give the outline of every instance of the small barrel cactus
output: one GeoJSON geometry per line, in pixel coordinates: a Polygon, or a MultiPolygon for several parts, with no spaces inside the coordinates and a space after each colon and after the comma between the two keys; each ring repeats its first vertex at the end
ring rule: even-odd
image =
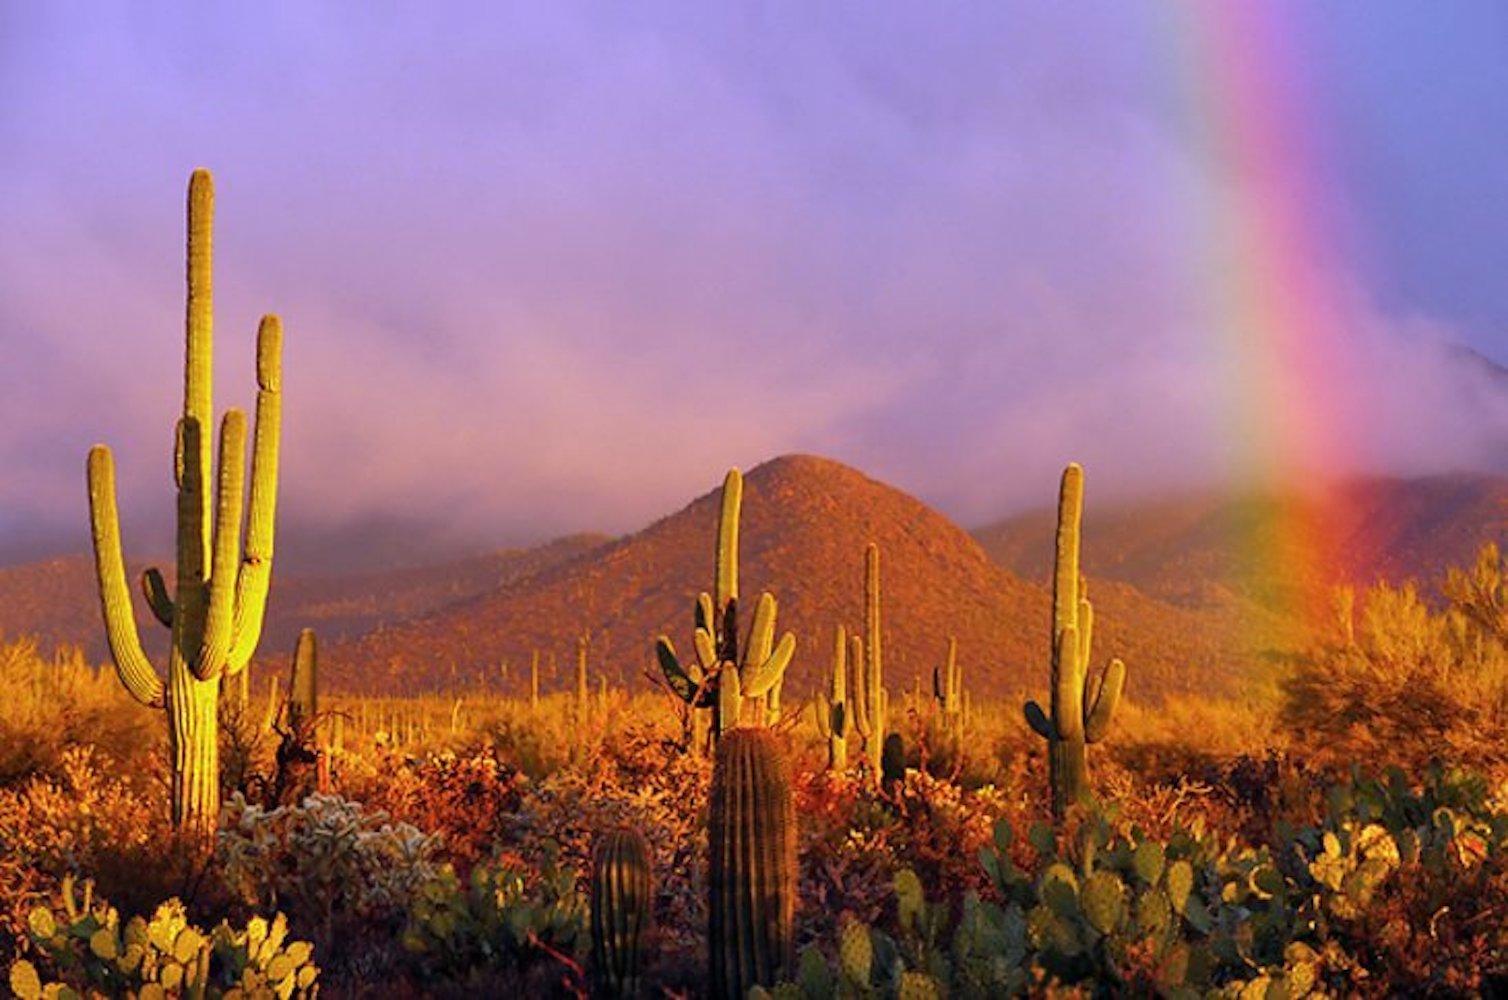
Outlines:
{"type": "Polygon", "coordinates": [[[642,948],[651,920],[652,870],[650,851],[643,835],[632,829],[619,829],[601,836],[594,845],[591,892],[591,929],[594,966],[601,989],[609,996],[630,997],[639,993],[642,948]]]}
{"type": "Polygon", "coordinates": [[[709,807],[709,937],[711,996],[743,999],[754,985],[773,986],[791,973],[794,962],[793,926],[796,897],[796,828],[790,768],[775,733],[763,728],[738,728],[724,734],[717,747],[709,807]]]}

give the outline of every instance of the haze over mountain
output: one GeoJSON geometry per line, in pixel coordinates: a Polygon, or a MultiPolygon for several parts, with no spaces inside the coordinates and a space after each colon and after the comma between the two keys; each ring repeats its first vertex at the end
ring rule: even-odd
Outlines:
{"type": "MultiPolygon", "coordinates": [[[[716,486],[683,508],[626,537],[573,536],[537,547],[344,575],[276,572],[260,660],[281,671],[297,629],[314,626],[325,639],[326,680],[334,687],[405,693],[472,688],[522,690],[531,651],[544,654],[546,688],[567,685],[577,636],[590,633],[592,665],[620,683],[642,684],[653,636],[664,631],[683,647],[689,643],[691,600],[710,580],[718,494],[716,486]]],[[[769,589],[780,599],[781,627],[798,633],[798,657],[790,675],[792,696],[807,692],[829,663],[834,625],[858,626],[862,616],[862,555],[870,539],[881,544],[888,662],[892,686],[927,678],[951,634],[957,636],[972,688],[984,695],[1037,687],[1043,680],[1053,528],[1050,509],[1017,516],[971,534],[911,496],[832,460],[796,454],[767,462],[746,474],[741,560],[744,597],[769,589]]],[[[1121,655],[1134,667],[1133,695],[1229,690],[1295,645],[1296,629],[1269,598],[1290,580],[1248,555],[1267,544],[1278,518],[1306,502],[1294,497],[1196,495],[1134,505],[1100,501],[1091,474],[1085,526],[1084,560],[1097,610],[1098,656],[1121,655]]],[[[1355,557],[1341,569],[1355,580],[1428,576],[1469,559],[1481,542],[1508,534],[1508,479],[1462,475],[1352,480],[1342,490],[1339,549],[1355,557]]],[[[0,569],[0,635],[37,634],[45,643],[77,642],[96,660],[105,655],[90,560],[81,555],[0,569]]],[[[155,650],[167,637],[138,606],[143,637],[155,650]]]]}

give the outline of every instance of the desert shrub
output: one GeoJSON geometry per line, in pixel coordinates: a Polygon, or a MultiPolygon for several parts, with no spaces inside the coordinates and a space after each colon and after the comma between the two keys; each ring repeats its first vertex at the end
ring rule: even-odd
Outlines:
{"type": "Polygon", "coordinates": [[[580,980],[581,969],[577,959],[586,938],[589,912],[586,898],[577,889],[577,873],[549,862],[536,871],[514,858],[477,864],[464,882],[448,864],[418,892],[402,940],[427,979],[438,975],[476,989],[495,982],[499,976],[526,974],[532,964],[561,962],[564,972],[580,980]]]}
{"type": "Polygon", "coordinates": [[[341,944],[341,955],[350,953],[352,939],[392,937],[402,927],[421,889],[437,876],[439,839],[404,823],[391,823],[387,815],[342,798],[315,794],[296,805],[267,810],[237,797],[226,805],[217,839],[216,859],[228,888],[244,903],[262,911],[284,910],[298,932],[309,934],[320,946],[341,944]]]}
{"type": "Polygon", "coordinates": [[[0,789],[0,916],[0,954],[16,951],[24,942],[24,919],[31,906],[51,895],[66,876],[92,877],[100,890],[131,912],[144,912],[166,897],[176,895],[192,901],[214,895],[195,845],[181,841],[168,824],[165,796],[160,789],[139,780],[91,749],[75,747],[63,751],[55,775],[37,774],[13,788],[0,789]]]}
{"type": "Polygon", "coordinates": [[[1285,682],[1282,715],[1297,748],[1334,763],[1355,760],[1418,766],[1436,759],[1489,767],[1504,761],[1504,739],[1508,734],[1508,652],[1500,635],[1462,582],[1448,588],[1458,596],[1445,611],[1432,611],[1411,584],[1396,588],[1382,583],[1363,594],[1358,615],[1350,590],[1337,592],[1337,626],[1332,635],[1320,640],[1285,682]]]}
{"type": "Polygon", "coordinates": [[[643,832],[654,853],[656,924],[673,938],[666,943],[672,948],[699,949],[704,927],[700,873],[706,850],[705,816],[709,766],[705,761],[683,754],[665,741],[656,729],[641,729],[628,732],[579,769],[563,770],[529,786],[517,813],[509,817],[504,844],[538,868],[549,866],[557,855],[561,865],[583,872],[589,869],[593,840],[600,831],[627,826],[643,832]]]}
{"type": "Polygon", "coordinates": [[[312,947],[306,942],[288,940],[286,922],[279,913],[270,921],[255,916],[240,930],[223,921],[208,933],[190,923],[184,906],[176,897],[158,905],[149,921],[138,915],[123,923],[117,910],[102,898],[94,896],[92,885],[85,883],[81,900],[76,897],[71,878],[61,888],[61,909],[42,905],[29,912],[28,932],[36,959],[19,959],[10,966],[9,981],[13,992],[23,1000],[77,994],[145,997],[171,995],[273,997],[308,997],[316,994],[319,969],[311,962],[312,947]]]}
{"type": "Polygon", "coordinates": [[[112,672],[89,667],[79,649],[64,647],[49,658],[42,655],[34,639],[23,638],[0,644],[0,685],[8,694],[5,711],[0,714],[0,785],[9,785],[36,774],[58,775],[66,749],[87,744],[118,760],[128,761],[142,757],[156,742],[155,717],[132,701],[112,672]]]}
{"type": "Polygon", "coordinates": [[[518,811],[529,782],[519,769],[500,760],[495,747],[480,747],[459,754],[449,751],[405,758],[380,750],[373,776],[358,789],[343,788],[372,807],[384,811],[396,821],[420,825],[441,838],[445,857],[465,875],[472,864],[490,855],[507,830],[509,818],[518,811]]]}

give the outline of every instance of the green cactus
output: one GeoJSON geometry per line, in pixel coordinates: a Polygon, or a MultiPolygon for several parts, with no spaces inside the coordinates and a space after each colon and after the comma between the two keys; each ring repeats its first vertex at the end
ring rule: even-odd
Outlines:
{"type": "Polygon", "coordinates": [[[588,679],[588,655],[589,635],[585,633],[578,637],[575,682],[576,707],[579,713],[585,711],[588,701],[589,686],[588,679]]]}
{"type": "Polygon", "coordinates": [[[530,667],[530,711],[537,711],[539,704],[540,681],[539,670],[539,653],[537,649],[532,651],[530,667]]]}
{"type": "Polygon", "coordinates": [[[876,543],[869,543],[865,556],[865,636],[862,642],[855,636],[851,644],[851,664],[854,671],[854,728],[862,738],[872,780],[877,784],[881,781],[883,748],[888,722],[889,697],[883,683],[880,566],[880,552],[876,543]]]}
{"type": "Polygon", "coordinates": [[[317,641],[314,631],[308,628],[301,630],[297,640],[291,677],[287,720],[289,728],[302,739],[312,730],[318,715],[317,686],[317,641]]]}
{"type": "Polygon", "coordinates": [[[1121,660],[1113,659],[1085,697],[1091,651],[1093,614],[1079,565],[1081,523],[1083,504],[1083,470],[1078,464],[1070,464],[1063,474],[1059,497],[1052,603],[1051,716],[1035,702],[1028,702],[1024,710],[1029,726],[1048,742],[1053,815],[1061,821],[1070,806],[1087,801],[1090,795],[1087,765],[1087,745],[1101,740],[1108,734],[1125,682],[1126,670],[1121,660]]]}
{"type": "Polygon", "coordinates": [[[643,835],[634,830],[620,829],[606,834],[597,840],[593,854],[591,896],[591,934],[596,974],[604,990],[611,996],[632,997],[639,993],[642,948],[650,926],[652,895],[652,871],[650,851],[643,835]]]}
{"type": "Polygon", "coordinates": [[[836,774],[847,770],[847,738],[853,727],[850,707],[846,694],[848,644],[845,627],[838,625],[836,632],[830,688],[830,694],[818,693],[815,712],[819,733],[828,743],[828,769],[836,774]]]}
{"type": "Polygon", "coordinates": [[[957,639],[950,637],[945,663],[940,667],[934,667],[933,676],[934,698],[941,713],[944,731],[954,744],[961,744],[968,713],[966,706],[967,693],[962,687],[962,668],[957,662],[957,639]]]}
{"type": "Polygon", "coordinates": [[[138,916],[123,922],[116,909],[93,895],[91,883],[84,883],[82,901],[77,897],[71,876],[62,883],[62,913],[45,906],[31,910],[27,926],[37,959],[59,974],[61,981],[44,983],[35,963],[24,959],[13,963],[8,976],[13,993],[24,1000],[72,996],[156,996],[289,998],[316,996],[319,970],[312,962],[312,946],[306,942],[288,940],[286,919],[278,913],[271,922],[256,915],[240,931],[224,922],[208,933],[188,922],[184,905],[176,897],[159,905],[149,921],[138,916]]]}
{"type": "Polygon", "coordinates": [[[244,545],[242,535],[247,419],[240,409],[227,410],[221,425],[218,483],[213,496],[209,487],[214,476],[209,431],[213,419],[211,246],[213,185],[209,172],[197,169],[191,177],[188,198],[188,281],[184,409],[176,429],[177,543],[176,599],[170,599],[161,573],[153,567],[143,574],[142,586],[153,615],[172,631],[165,686],[142,649],[126,581],[117,510],[113,457],[107,445],[95,445],[88,456],[88,487],[97,579],[108,640],[117,673],[128,692],[142,704],[166,709],[171,749],[171,811],[174,824],[207,839],[212,832],[219,812],[218,703],[222,681],[244,671],[259,642],[272,565],[281,407],[281,322],[273,314],[262,317],[257,342],[257,397],[251,480],[244,545]]]}
{"type": "Polygon", "coordinates": [[[728,731],[717,745],[709,805],[709,937],[711,996],[742,999],[754,985],[772,986],[791,974],[794,956],[793,923],[797,889],[795,816],[790,769],[777,736],[768,729],[744,728],[728,731]]]}
{"type": "Polygon", "coordinates": [[[788,632],[775,643],[776,602],[772,595],[763,592],[757,601],[746,642],[741,648],[738,612],[738,541],[742,488],[742,474],[734,467],[724,480],[714,571],[714,594],[700,593],[695,606],[695,660],[683,664],[668,636],[660,635],[656,642],[656,653],[668,687],[691,707],[690,718],[698,708],[712,710],[712,734],[715,739],[742,723],[746,699],[755,703],[757,721],[762,724],[769,722],[770,696],[781,682],[795,649],[795,636],[788,632]]]}

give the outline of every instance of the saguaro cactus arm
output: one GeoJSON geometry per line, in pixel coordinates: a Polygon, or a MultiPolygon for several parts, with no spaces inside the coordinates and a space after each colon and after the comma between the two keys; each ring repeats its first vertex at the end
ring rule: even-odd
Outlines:
{"type": "Polygon", "coordinates": [[[87,475],[95,562],[107,639],[120,681],[130,694],[144,705],[158,707],[164,704],[164,687],[142,648],[126,581],[119,529],[113,460],[110,448],[97,444],[88,452],[87,475]]]}
{"type": "Polygon", "coordinates": [[[246,428],[245,415],[239,409],[231,409],[225,414],[221,428],[219,450],[220,463],[215,511],[214,552],[208,591],[208,607],[202,643],[192,663],[195,676],[202,680],[212,679],[224,671],[231,649],[235,613],[233,580],[239,556],[244,495],[246,428]]]}
{"type": "Polygon", "coordinates": [[[142,574],[140,578],[141,589],[150,609],[155,617],[162,625],[171,628],[174,620],[174,608],[161,573],[156,567],[148,567],[142,574]]]}
{"type": "Polygon", "coordinates": [[[1086,713],[1085,738],[1088,743],[1100,742],[1108,733],[1125,683],[1126,667],[1120,659],[1113,659],[1102,674],[1086,713]]]}
{"type": "Polygon", "coordinates": [[[240,568],[236,578],[234,632],[227,672],[235,674],[246,666],[260,641],[273,560],[281,427],[281,367],[282,329],[279,317],[270,314],[263,317],[259,326],[257,350],[258,394],[257,398],[246,536],[240,568]]]}

